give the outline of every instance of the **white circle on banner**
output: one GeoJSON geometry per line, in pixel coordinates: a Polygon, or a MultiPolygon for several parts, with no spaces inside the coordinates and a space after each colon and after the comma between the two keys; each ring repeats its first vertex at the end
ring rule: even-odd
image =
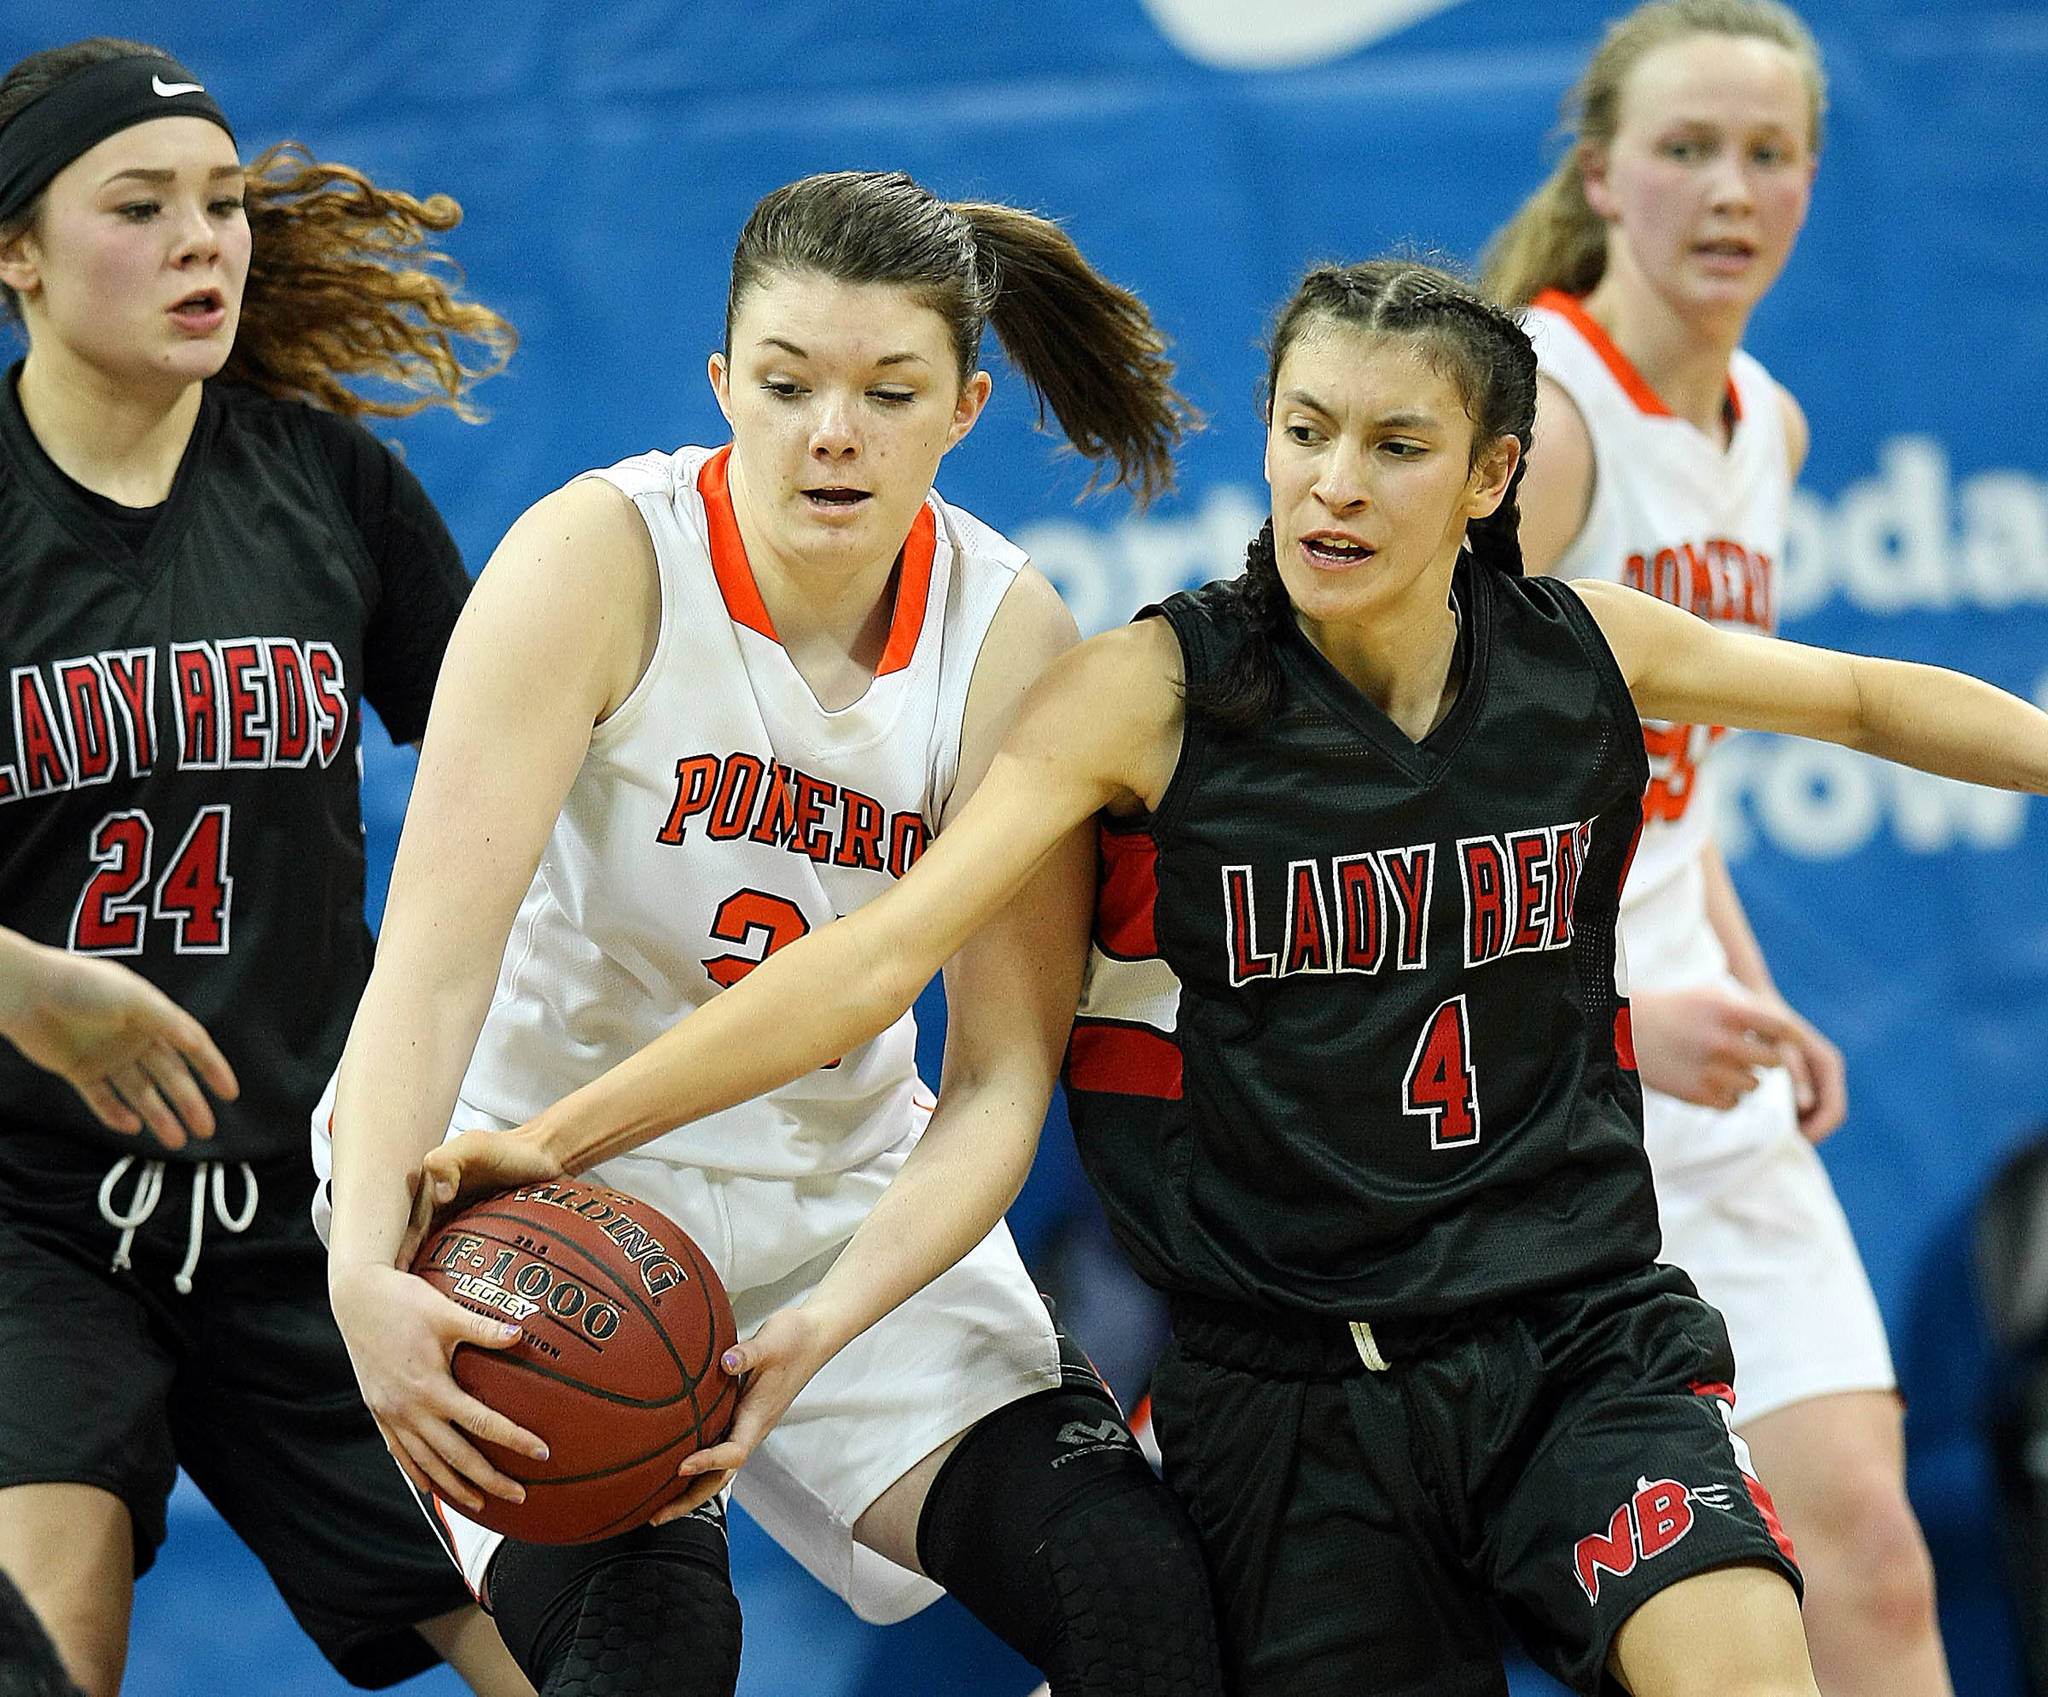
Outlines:
{"type": "Polygon", "coordinates": [[[1338,58],[1452,5],[1459,0],[1142,0],[1143,6],[1164,35],[1189,57],[1213,67],[1235,70],[1273,70],[1298,68],[1338,58]]]}

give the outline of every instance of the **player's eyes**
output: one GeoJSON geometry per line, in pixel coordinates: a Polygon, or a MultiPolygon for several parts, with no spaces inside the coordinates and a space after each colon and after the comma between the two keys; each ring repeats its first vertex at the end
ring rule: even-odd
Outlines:
{"type": "Polygon", "coordinates": [[[131,222],[139,223],[149,221],[161,210],[160,203],[153,201],[135,201],[122,204],[115,209],[117,216],[131,222]]]}
{"type": "Polygon", "coordinates": [[[871,397],[879,401],[895,404],[906,404],[916,399],[915,391],[904,389],[874,389],[869,392],[871,397]]]}
{"type": "Polygon", "coordinates": [[[791,379],[775,377],[771,377],[762,380],[761,386],[764,391],[784,399],[794,398],[804,393],[803,386],[791,379]]]}
{"type": "Polygon", "coordinates": [[[210,210],[214,216],[223,218],[230,217],[244,210],[246,201],[241,195],[218,197],[210,205],[210,210]]]}
{"type": "Polygon", "coordinates": [[[1314,426],[1303,423],[1291,423],[1283,426],[1283,432],[1291,441],[1304,446],[1313,446],[1322,440],[1322,435],[1314,426]]]}

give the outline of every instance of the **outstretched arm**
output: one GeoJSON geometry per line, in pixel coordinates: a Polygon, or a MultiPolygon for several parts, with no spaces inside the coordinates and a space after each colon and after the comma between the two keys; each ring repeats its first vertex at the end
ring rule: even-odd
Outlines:
{"type": "Polygon", "coordinates": [[[909,1007],[923,986],[1049,862],[1075,828],[1104,808],[1130,813],[1157,804],[1178,758],[1181,720],[1179,648],[1162,620],[1150,620],[1093,637],[1054,664],[1027,695],[1016,724],[975,794],[906,877],[864,907],[787,945],[644,1048],[494,1144],[511,1150],[515,1166],[461,1138],[433,1151],[423,1164],[437,1210],[502,1185],[510,1174],[576,1173],[683,1124],[774,1089],[871,1039],[909,1007]]]}
{"type": "Polygon", "coordinates": [[[215,1122],[200,1085],[230,1100],[240,1089],[234,1073],[201,1025],[149,982],[117,962],[82,957],[37,943],[0,927],[0,1031],[29,1061],[69,1082],[95,1116],[112,1130],[131,1135],[146,1129],[167,1149],[179,1149],[189,1137],[211,1137],[215,1122]]]}
{"type": "MultiPolygon", "coordinates": [[[[1086,824],[1068,833],[1029,882],[945,964],[946,1044],[936,1109],[920,1141],[820,1284],[802,1304],[775,1314],[730,1356],[729,1370],[749,1378],[728,1440],[690,1458],[681,1470],[700,1482],[656,1518],[678,1518],[715,1492],[761,1441],[814,1373],[850,1340],[959,1260],[994,1229],[1028,1174],[1078,998],[1092,914],[1094,832],[1086,824]]],[[[1032,572],[1014,585],[981,653],[967,707],[959,777],[939,841],[964,809],[1019,711],[1023,692],[1047,664],[1078,641],[1071,617],[1049,584],[1032,572]]]]}
{"type": "Polygon", "coordinates": [[[1841,653],[1710,624],[1648,595],[1607,582],[1573,582],[1612,649],[1642,717],[1766,730],[1830,741],[1946,776],[1999,788],[2048,794],[2048,714],[1987,683],[1943,668],[1841,653]]]}

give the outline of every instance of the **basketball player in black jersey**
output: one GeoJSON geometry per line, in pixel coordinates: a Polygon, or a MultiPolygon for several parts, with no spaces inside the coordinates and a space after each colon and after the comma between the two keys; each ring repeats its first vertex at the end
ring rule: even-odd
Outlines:
{"type": "Polygon", "coordinates": [[[526,1687],[446,1566],[362,1408],[324,1297],[324,1259],[310,1228],[303,1120],[338,1052],[369,961],[356,766],[359,703],[367,696],[398,739],[416,738],[467,581],[453,543],[416,482],[349,414],[364,408],[339,379],[371,370],[459,404],[468,377],[450,337],[477,333],[501,350],[510,332],[418,271],[418,243],[457,216],[280,150],[245,171],[225,116],[195,76],[153,48],[101,38],[28,58],[0,79],[0,295],[30,347],[0,387],[0,671],[0,922],[41,946],[121,960],[211,1030],[234,1073],[199,1066],[221,1100],[205,1104],[177,1050],[150,1045],[99,1073],[31,1064],[63,1057],[0,1048],[0,1478],[0,1565],[24,1590],[81,1686],[107,1697],[120,1686],[133,1578],[153,1560],[180,1462],[265,1562],[307,1632],[352,1681],[384,1685],[449,1654],[483,1691],[526,1687]]]}
{"type": "MultiPolygon", "coordinates": [[[[1093,968],[1067,1065],[1077,1138],[1128,1255],[1174,1302],[1174,1337],[1153,1390],[1169,1483],[1186,1499],[1210,1555],[1238,1692],[1503,1694],[1490,1602],[1544,1664],[1582,1692],[1813,1694],[1791,1555],[1727,1425],[1731,1365],[1721,1323],[1678,1272],[1655,1265],[1658,1236],[1613,925],[1646,777],[1642,715],[1819,735],[1974,781],[2048,791],[2048,715],[1958,674],[1732,635],[1625,589],[1521,577],[1512,492],[1534,412],[1535,356],[1517,322],[1448,275],[1402,261],[1315,270],[1277,320],[1266,466],[1274,513],[1242,579],[1185,595],[1055,662],[961,817],[902,881],[867,907],[794,943],[623,1065],[520,1129],[462,1137],[426,1158],[431,1201],[575,1168],[819,1065],[881,1028],[1070,831],[1100,815],[1102,877],[1093,968]]],[[[731,1358],[755,1374],[731,1442],[684,1464],[710,1473],[739,1464],[782,1398],[779,1315],[731,1358]]]]}

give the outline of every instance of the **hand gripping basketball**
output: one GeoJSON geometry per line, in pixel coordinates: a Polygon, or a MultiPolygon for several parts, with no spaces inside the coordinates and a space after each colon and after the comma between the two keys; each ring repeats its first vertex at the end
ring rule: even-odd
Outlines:
{"type": "Polygon", "coordinates": [[[740,1388],[717,1364],[736,1336],[725,1289],[696,1244],[660,1212],[635,1198],[586,1183],[559,1180],[524,1187],[480,1201],[429,1234],[411,1270],[470,1311],[520,1326],[520,1338],[503,1351],[457,1346],[451,1370],[463,1389],[545,1440],[550,1454],[544,1463],[478,1438],[476,1447],[526,1491],[520,1504],[492,1497],[467,1513],[482,1524],[527,1542],[563,1545],[610,1537],[638,1526],[689,1485],[676,1471],[683,1458],[724,1438],[740,1388]]]}

